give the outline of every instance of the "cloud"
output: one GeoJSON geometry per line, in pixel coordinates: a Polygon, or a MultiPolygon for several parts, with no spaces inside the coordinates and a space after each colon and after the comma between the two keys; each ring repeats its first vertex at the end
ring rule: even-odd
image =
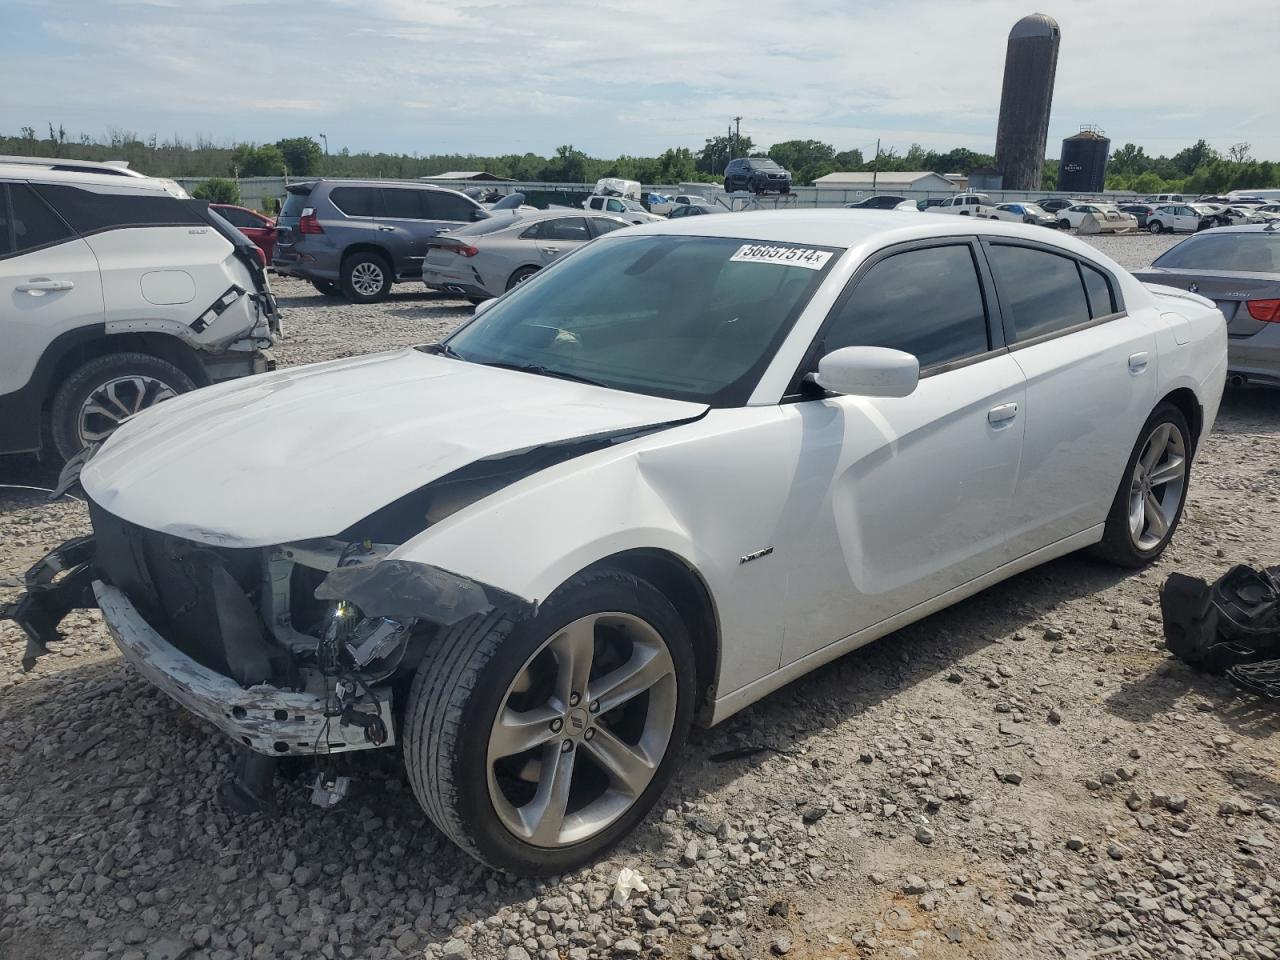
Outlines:
{"type": "MultiPolygon", "coordinates": [[[[738,114],[756,143],[807,137],[864,149],[880,135],[887,145],[992,149],[1008,28],[1028,10],[1024,0],[866,0],[857,4],[818,0],[800,6],[654,0],[640,7],[611,0],[479,0],[466,4],[395,0],[84,0],[8,0],[9,39],[0,41],[0,130],[52,122],[94,134],[112,126],[226,140],[267,139],[325,129],[332,146],[426,152],[546,152],[570,142],[597,155],[652,153],[669,145],[697,146],[738,114]]],[[[1118,143],[1130,140],[1164,153],[1204,136],[1220,148],[1245,139],[1259,156],[1280,158],[1280,125],[1269,58],[1240,56],[1222,68],[1222,23],[1267,25],[1274,17],[1274,0],[1166,0],[1154,25],[1149,4],[1107,0],[1058,0],[1053,11],[1063,29],[1049,149],[1084,122],[1100,123],[1118,143]],[[1152,36],[1167,54],[1152,62],[1152,36]]]]}

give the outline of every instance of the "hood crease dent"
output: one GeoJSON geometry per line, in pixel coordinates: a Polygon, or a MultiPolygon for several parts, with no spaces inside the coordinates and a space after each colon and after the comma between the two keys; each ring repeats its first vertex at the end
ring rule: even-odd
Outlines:
{"type": "Polygon", "coordinates": [[[656,428],[701,417],[708,406],[469,363],[410,349],[284,370],[209,387],[163,402],[126,422],[84,467],[79,478],[86,492],[100,507],[121,518],[159,532],[219,546],[257,547],[336,535],[401,497],[474,463],[582,438],[656,428]]]}

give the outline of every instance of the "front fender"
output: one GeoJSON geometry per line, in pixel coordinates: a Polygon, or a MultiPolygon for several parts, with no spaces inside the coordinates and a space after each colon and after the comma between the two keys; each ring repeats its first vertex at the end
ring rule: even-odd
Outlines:
{"type": "Polygon", "coordinates": [[[697,570],[714,564],[714,559],[701,550],[661,494],[644,476],[639,454],[609,458],[587,456],[596,462],[570,461],[526,479],[432,526],[394,551],[392,557],[434,565],[508,592],[532,603],[540,603],[560,584],[595,562],[624,551],[645,548],[666,550],[697,570]]]}

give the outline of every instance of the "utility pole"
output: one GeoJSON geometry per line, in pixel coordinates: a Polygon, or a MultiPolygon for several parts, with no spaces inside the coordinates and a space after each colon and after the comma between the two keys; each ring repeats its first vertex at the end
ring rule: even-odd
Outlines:
{"type": "Polygon", "coordinates": [[[873,163],[873,178],[872,189],[873,195],[875,194],[878,175],[878,161],[880,150],[880,140],[878,137],[876,144],[876,148],[875,157],[873,163]]]}
{"type": "Polygon", "coordinates": [[[735,124],[734,137],[734,141],[735,153],[739,152],[740,140],[740,122],[742,118],[741,116],[735,116],[733,119],[735,124]]]}
{"type": "Polygon", "coordinates": [[[318,135],[320,136],[324,143],[324,153],[326,157],[328,155],[329,151],[327,140],[327,136],[322,133],[318,135]]]}

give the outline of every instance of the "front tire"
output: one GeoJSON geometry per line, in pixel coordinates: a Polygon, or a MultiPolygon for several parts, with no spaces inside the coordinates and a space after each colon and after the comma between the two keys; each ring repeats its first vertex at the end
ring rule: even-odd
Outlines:
{"type": "Polygon", "coordinates": [[[341,272],[341,285],[343,294],[352,302],[357,303],[379,302],[388,298],[394,279],[392,269],[385,257],[375,253],[357,253],[344,259],[341,272]]]}
{"type": "Polygon", "coordinates": [[[1181,519],[1189,484],[1193,446],[1186,418],[1175,405],[1162,401],[1146,421],[1126,465],[1124,474],[1106,521],[1103,539],[1094,550],[1097,555],[1118,565],[1134,568],[1143,566],[1157,559],[1168,546],[1181,519]]]}
{"type": "Polygon", "coordinates": [[[122,351],[91,359],[74,370],[62,383],[54,395],[51,406],[51,426],[54,445],[64,459],[69,459],[90,443],[104,441],[125,418],[196,387],[195,382],[177,366],[148,354],[122,351]]]}
{"type": "Polygon", "coordinates": [[[500,614],[472,618],[445,631],[431,646],[418,669],[405,712],[403,751],[412,789],[430,819],[463,850],[492,867],[525,876],[560,875],[594,859],[626,835],[644,818],[669,782],[686,739],[694,702],[694,660],[687,628],[667,597],[646,581],[619,570],[602,567],[576,576],[554,592],[533,618],[516,623],[500,614]]]}
{"type": "Polygon", "coordinates": [[[1148,225],[1148,231],[1154,235],[1160,235],[1164,230],[1163,225],[1158,221],[1151,221],[1148,225]]]}

